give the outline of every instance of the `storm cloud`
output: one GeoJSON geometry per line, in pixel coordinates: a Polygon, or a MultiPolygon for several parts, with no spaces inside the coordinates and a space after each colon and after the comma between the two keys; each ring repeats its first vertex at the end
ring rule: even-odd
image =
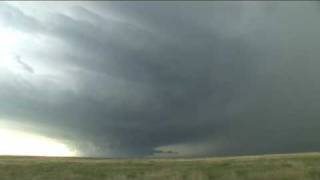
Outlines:
{"type": "Polygon", "coordinates": [[[4,123],[65,141],[69,146],[79,150],[83,156],[151,156],[156,155],[197,156],[248,154],[311,151],[320,150],[320,120],[320,82],[318,78],[320,74],[320,35],[320,11],[318,2],[251,2],[18,2],[0,2],[0,37],[9,37],[12,32],[14,39],[0,40],[0,71],[0,119],[4,123]]]}

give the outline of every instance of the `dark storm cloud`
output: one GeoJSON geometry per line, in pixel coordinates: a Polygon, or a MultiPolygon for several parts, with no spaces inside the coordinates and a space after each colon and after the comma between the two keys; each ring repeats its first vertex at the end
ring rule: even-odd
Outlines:
{"type": "MultiPolygon", "coordinates": [[[[41,62],[51,64],[53,68],[60,69],[69,81],[53,84],[60,79],[52,76],[47,86],[30,83],[22,77],[12,77],[14,80],[0,85],[9,91],[0,91],[1,110],[0,117],[25,124],[32,124],[33,130],[52,137],[64,139],[87,155],[127,156],[134,155],[150,155],[160,153],[175,155],[207,155],[320,150],[317,130],[320,125],[318,121],[319,115],[317,108],[320,104],[318,92],[320,88],[317,78],[319,74],[318,50],[320,25],[317,21],[320,15],[316,6],[310,2],[303,3],[295,2],[160,2],[93,2],[85,5],[78,4],[69,8],[71,15],[58,12],[48,15],[48,20],[40,20],[36,17],[23,12],[25,8],[1,4],[0,19],[5,25],[33,36],[45,36],[58,44],[48,45],[50,50],[36,49],[31,53],[34,58],[42,57],[41,62]]],[[[20,64],[26,69],[33,70],[29,65],[20,60],[20,64]]],[[[47,76],[38,76],[47,80],[47,76]]]]}

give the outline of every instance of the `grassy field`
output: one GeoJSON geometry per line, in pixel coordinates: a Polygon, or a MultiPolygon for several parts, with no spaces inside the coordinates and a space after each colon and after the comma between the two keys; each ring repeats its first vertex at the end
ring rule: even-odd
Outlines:
{"type": "Polygon", "coordinates": [[[131,179],[140,180],[313,180],[320,179],[320,153],[305,153],[301,154],[273,155],[217,158],[168,159],[109,159],[87,158],[61,158],[39,157],[14,157],[0,156],[0,180],[110,180],[127,180],[131,179]]]}

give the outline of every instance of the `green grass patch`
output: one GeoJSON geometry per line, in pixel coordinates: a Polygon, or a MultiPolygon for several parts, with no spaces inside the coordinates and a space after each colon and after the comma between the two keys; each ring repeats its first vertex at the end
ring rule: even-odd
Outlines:
{"type": "Polygon", "coordinates": [[[3,180],[320,180],[320,153],[306,153],[302,154],[275,155],[253,156],[230,157],[222,158],[199,158],[185,159],[179,158],[169,159],[116,159],[82,158],[64,158],[42,157],[0,157],[0,179],[3,180]]]}

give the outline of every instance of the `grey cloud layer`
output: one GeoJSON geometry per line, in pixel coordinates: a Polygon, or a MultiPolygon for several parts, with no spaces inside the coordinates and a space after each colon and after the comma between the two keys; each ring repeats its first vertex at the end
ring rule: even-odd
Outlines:
{"type": "MultiPolygon", "coordinates": [[[[0,116],[21,123],[32,124],[35,130],[44,134],[66,140],[87,155],[127,156],[134,155],[148,155],[165,151],[191,155],[207,155],[299,151],[319,150],[319,114],[317,108],[320,104],[318,94],[320,87],[317,78],[319,74],[318,49],[320,24],[317,20],[320,15],[317,4],[309,2],[272,2],[201,2],[95,2],[83,5],[70,6],[71,15],[52,13],[46,22],[24,12],[24,8],[1,4],[0,13],[0,20],[5,25],[33,36],[47,36],[49,50],[41,49],[32,50],[29,59],[41,57],[44,64],[48,63],[65,73],[72,81],[64,83],[75,83],[73,89],[60,89],[54,84],[48,84],[50,91],[45,87],[31,85],[26,88],[20,80],[17,84],[8,80],[0,86],[9,90],[0,94],[0,116]],[[34,98],[23,94],[24,90],[38,93],[34,98]],[[46,98],[58,98],[53,103],[46,98]]],[[[30,72],[27,60],[22,57],[28,52],[20,52],[22,58],[21,65],[30,72]]],[[[33,68],[33,76],[37,76],[37,69],[33,68]]],[[[18,80],[24,77],[13,77],[18,80]]]]}

